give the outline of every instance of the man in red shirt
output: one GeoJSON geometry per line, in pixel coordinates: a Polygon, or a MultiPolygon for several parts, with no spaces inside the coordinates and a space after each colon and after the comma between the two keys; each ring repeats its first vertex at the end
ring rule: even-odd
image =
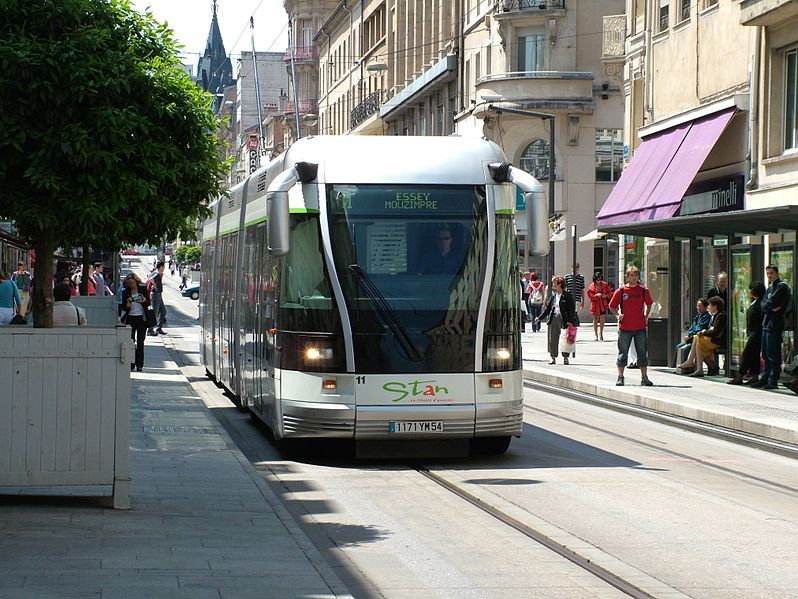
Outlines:
{"type": "Polygon", "coordinates": [[[633,340],[641,373],[641,385],[646,386],[654,385],[647,377],[648,351],[647,322],[653,301],[648,289],[639,284],[640,270],[635,266],[629,266],[626,270],[627,284],[615,291],[610,301],[609,306],[616,315],[618,322],[618,356],[616,364],[618,371],[617,386],[624,386],[624,370],[627,364],[628,352],[633,340]]]}

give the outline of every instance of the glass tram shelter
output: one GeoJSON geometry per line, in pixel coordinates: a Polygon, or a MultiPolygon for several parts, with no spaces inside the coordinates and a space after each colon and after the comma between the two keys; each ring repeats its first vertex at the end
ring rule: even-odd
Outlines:
{"type": "MultiPolygon", "coordinates": [[[[747,117],[745,112],[731,107],[659,131],[644,138],[615,188],[597,217],[598,231],[619,235],[619,274],[630,264],[638,266],[654,300],[649,330],[652,365],[673,365],[675,348],[695,313],[696,301],[714,287],[719,273],[728,272],[727,309],[729,316],[728,346],[722,363],[728,375],[738,366],[745,340],[745,311],[748,306],[747,287],[751,281],[760,281],[767,285],[764,268],[769,263],[777,265],[782,279],[796,290],[796,231],[798,227],[798,205],[756,207],[755,194],[746,190],[747,117]]],[[[794,355],[795,319],[789,319],[783,349],[785,362],[794,355]]]]}

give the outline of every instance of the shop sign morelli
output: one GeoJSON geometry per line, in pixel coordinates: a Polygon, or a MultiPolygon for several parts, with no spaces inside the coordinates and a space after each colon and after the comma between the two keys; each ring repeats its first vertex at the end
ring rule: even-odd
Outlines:
{"type": "Polygon", "coordinates": [[[730,179],[710,181],[692,185],[688,190],[688,194],[682,198],[680,216],[697,214],[725,212],[743,209],[744,195],[744,176],[738,176],[730,179]]]}

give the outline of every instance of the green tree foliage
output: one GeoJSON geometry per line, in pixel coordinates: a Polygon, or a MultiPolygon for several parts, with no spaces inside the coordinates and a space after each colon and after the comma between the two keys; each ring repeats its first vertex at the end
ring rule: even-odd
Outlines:
{"type": "MultiPolygon", "coordinates": [[[[211,107],[212,98],[192,82],[179,63],[172,32],[149,15],[136,13],[127,0],[3,0],[0,4],[0,90],[0,218],[14,220],[21,235],[37,250],[35,279],[49,281],[52,273],[52,258],[55,247],[118,247],[147,243],[158,245],[163,238],[191,238],[194,233],[189,224],[206,215],[204,200],[217,195],[227,165],[221,160],[215,133],[218,124],[211,107]]],[[[36,326],[52,326],[52,294],[49,285],[38,285],[33,299],[36,326]]]]}
{"type": "Polygon", "coordinates": [[[194,264],[201,261],[202,253],[202,248],[199,246],[188,246],[186,254],[185,261],[190,264],[194,264]]]}
{"type": "Polygon", "coordinates": [[[182,264],[193,264],[200,261],[201,259],[202,250],[200,246],[194,246],[180,245],[175,251],[175,257],[178,262],[182,264]]]}

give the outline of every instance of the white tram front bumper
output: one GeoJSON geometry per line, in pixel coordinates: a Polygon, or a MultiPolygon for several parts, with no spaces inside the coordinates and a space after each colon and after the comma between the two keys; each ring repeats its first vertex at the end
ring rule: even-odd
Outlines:
{"type": "Polygon", "coordinates": [[[316,437],[370,439],[395,439],[424,438],[433,439],[520,435],[523,425],[523,392],[521,371],[464,375],[369,375],[304,373],[293,371],[281,371],[279,375],[282,398],[279,409],[280,437],[316,437]],[[322,389],[322,380],[336,380],[335,390],[322,389]],[[407,389],[408,395],[399,399],[401,392],[385,393],[385,386],[389,389],[407,389]],[[501,389],[491,388],[490,380],[502,380],[501,389]],[[412,425],[420,430],[406,430],[409,422],[426,424],[412,425]],[[437,396],[425,397],[422,391],[426,388],[429,393],[438,392],[437,396]],[[405,399],[415,403],[404,403],[405,399]]]}

